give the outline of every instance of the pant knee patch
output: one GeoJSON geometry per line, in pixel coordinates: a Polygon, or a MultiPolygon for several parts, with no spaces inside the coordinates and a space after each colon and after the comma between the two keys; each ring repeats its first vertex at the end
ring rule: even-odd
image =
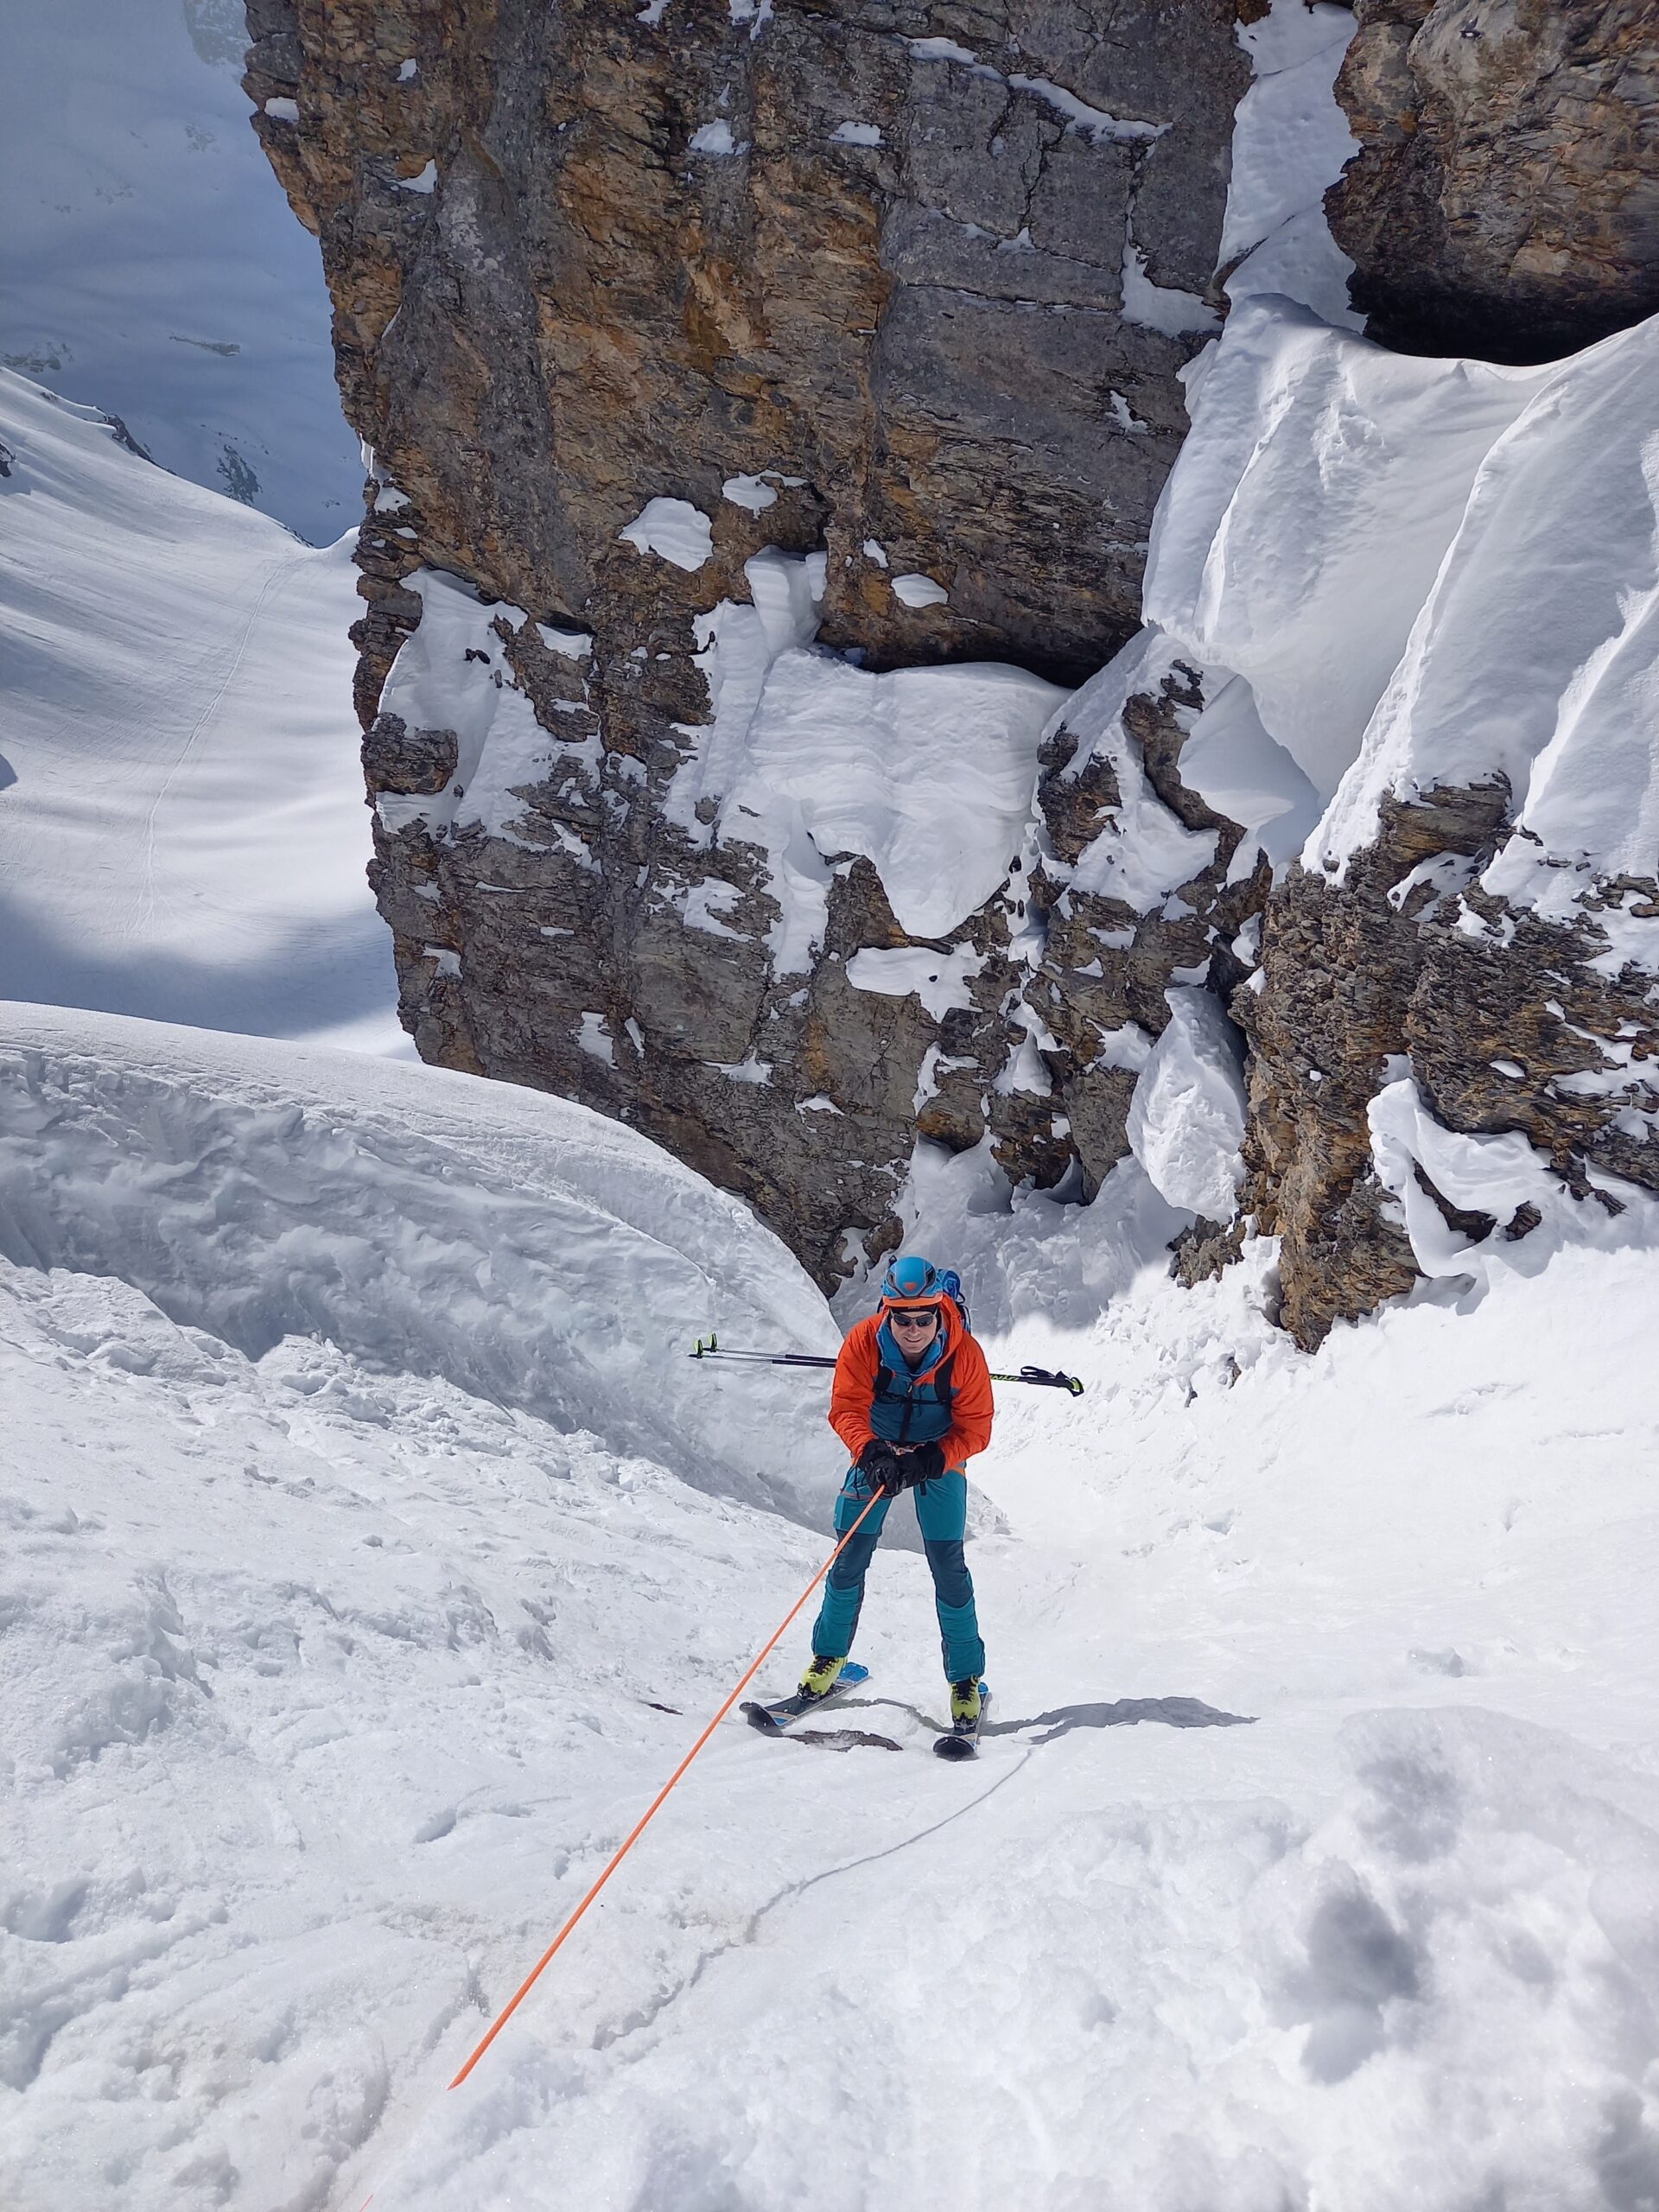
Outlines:
{"type": "Polygon", "coordinates": [[[975,1602],[970,1574],[966,1565],[963,1545],[960,1539],[927,1541],[925,1549],[939,1605],[955,1611],[971,1611],[975,1602]]]}

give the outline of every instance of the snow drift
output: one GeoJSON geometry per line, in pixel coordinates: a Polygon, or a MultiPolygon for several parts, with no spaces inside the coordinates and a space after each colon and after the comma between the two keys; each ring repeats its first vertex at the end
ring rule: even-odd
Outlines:
{"type": "MultiPolygon", "coordinates": [[[[1192,372],[1193,428],[1159,508],[1144,606],[1166,648],[1247,682],[1261,722],[1327,802],[1302,858],[1334,872],[1375,835],[1382,798],[1503,780],[1514,798],[1516,830],[1484,878],[1488,887],[1558,919],[1581,920],[1600,879],[1652,874],[1659,851],[1659,769],[1651,735],[1659,689],[1659,469],[1654,459],[1651,396],[1659,366],[1659,318],[1619,334],[1565,361],[1528,369],[1396,357],[1281,301],[1253,300],[1235,312],[1218,346],[1192,372]]],[[[1659,962],[1659,927],[1614,906],[1597,914],[1615,957],[1659,962]]],[[[1195,785],[1222,804],[1225,755],[1192,761],[1195,785]]]]}
{"type": "Polygon", "coordinates": [[[724,1340],[831,1352],[840,1340],[823,1302],[782,1246],[748,1211],[640,1135],[572,1103],[447,1072],[10,1004],[0,1017],[0,1251],[16,1263],[119,1275],[170,1316],[257,1359],[289,1337],[315,1338],[389,1371],[443,1378],[463,1391],[671,1465],[697,1485],[804,1510],[842,1459],[822,1421],[805,1420],[798,1379],[762,1370],[734,1399],[729,1377],[683,1365],[696,1337],[717,1326],[724,1340]]]}

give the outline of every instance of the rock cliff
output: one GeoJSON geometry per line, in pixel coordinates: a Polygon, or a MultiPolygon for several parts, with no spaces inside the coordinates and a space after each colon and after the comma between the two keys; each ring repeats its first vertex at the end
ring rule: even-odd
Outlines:
{"type": "MultiPolygon", "coordinates": [[[[827,1282],[842,1265],[845,1231],[881,1238],[918,1127],[957,1147],[993,1134],[1011,1172],[1055,1183],[1079,1156],[1091,1182],[1124,1148],[1116,1105],[1079,1101],[1074,1139],[1019,1019],[1009,943],[1028,927],[1021,801],[991,880],[918,914],[822,804],[767,842],[736,793],[760,664],[816,635],[865,709],[884,671],[997,662],[1032,672],[1010,728],[1028,754],[1048,709],[1135,629],[1151,514],[1185,426],[1178,371],[1218,321],[1214,286],[1234,110],[1249,76],[1230,0],[1137,0],[1130,6],[708,4],[709,0],[411,8],[253,0],[248,82],[260,135],[297,211],[322,241],[346,413],[373,454],[358,691],[377,826],[377,893],[395,934],[404,1014],[424,1057],[557,1090],[636,1122],[757,1205],[827,1282]],[[480,811],[458,728],[500,703],[524,721],[518,782],[480,811]],[[383,696],[394,657],[442,597],[424,688],[383,696]],[[818,910],[792,942],[791,882],[805,872],[818,910]],[[738,637],[756,603],[765,638],[738,637]]],[[[872,726],[899,762],[916,742],[909,703],[872,726]]],[[[951,874],[951,852],[921,834],[909,866],[951,874]]],[[[1063,1090],[1087,1018],[1078,1012],[1057,1049],[1063,1090]]]]}
{"type": "Polygon", "coordinates": [[[1415,352],[1532,363],[1561,356],[1659,309],[1659,17],[1643,0],[1356,0],[1358,27],[1337,88],[1362,149],[1328,200],[1334,234],[1357,265],[1353,298],[1369,314],[1371,335],[1415,352]]]}

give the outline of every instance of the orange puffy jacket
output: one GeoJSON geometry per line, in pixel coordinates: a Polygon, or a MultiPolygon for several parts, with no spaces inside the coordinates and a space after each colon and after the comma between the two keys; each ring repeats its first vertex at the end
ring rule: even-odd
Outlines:
{"type": "MultiPolygon", "coordinates": [[[[946,1467],[957,1467],[986,1447],[990,1440],[995,1412],[991,1380],[983,1351],[963,1325],[954,1304],[948,1298],[940,1306],[945,1325],[945,1357],[950,1359],[951,1425],[942,1441],[946,1467]]],[[[876,1313],[857,1323],[845,1338],[835,1367],[829,1421],[855,1462],[875,1433],[869,1419],[882,1360],[876,1341],[886,1311],[885,1302],[876,1313]]]]}

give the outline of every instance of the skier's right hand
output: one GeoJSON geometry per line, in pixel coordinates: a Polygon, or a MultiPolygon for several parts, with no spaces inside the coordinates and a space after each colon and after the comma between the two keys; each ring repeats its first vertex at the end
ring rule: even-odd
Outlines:
{"type": "Polygon", "coordinates": [[[858,1462],[860,1472],[873,1487],[897,1491],[905,1486],[905,1477],[898,1457],[890,1444],[884,1439],[872,1438],[861,1451],[858,1462]]]}

